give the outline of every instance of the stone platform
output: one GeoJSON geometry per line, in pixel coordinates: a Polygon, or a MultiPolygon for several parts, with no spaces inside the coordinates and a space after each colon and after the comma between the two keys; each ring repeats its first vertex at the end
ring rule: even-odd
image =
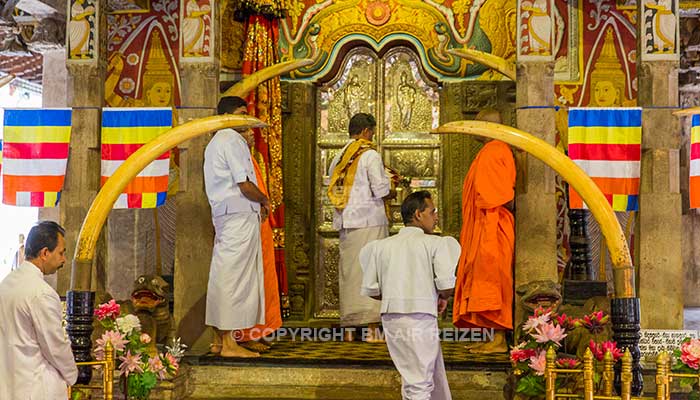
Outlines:
{"type": "MultiPolygon", "coordinates": [[[[187,356],[184,361],[189,364],[188,399],[273,399],[277,400],[306,399],[337,400],[364,399],[388,400],[400,399],[400,376],[393,366],[385,344],[374,344],[361,342],[309,341],[296,342],[288,341],[274,341],[271,351],[256,359],[234,359],[201,354],[187,356]]],[[[464,348],[464,342],[443,342],[443,351],[452,394],[454,400],[489,399],[512,399],[508,376],[510,366],[506,354],[491,356],[470,355],[464,348]]]]}

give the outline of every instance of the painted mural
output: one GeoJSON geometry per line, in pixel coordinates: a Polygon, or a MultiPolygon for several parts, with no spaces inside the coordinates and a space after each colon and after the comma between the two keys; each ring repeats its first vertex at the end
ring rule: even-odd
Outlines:
{"type": "MultiPolygon", "coordinates": [[[[452,48],[470,48],[491,53],[509,60],[515,60],[516,16],[516,0],[347,0],[343,1],[323,0],[291,0],[286,19],[282,20],[280,26],[280,50],[282,61],[301,58],[314,58],[316,63],[292,73],[292,78],[314,80],[328,73],[336,56],[351,43],[362,42],[378,51],[387,43],[393,41],[412,44],[419,53],[428,74],[439,80],[447,80],[457,78],[478,78],[488,71],[486,67],[449,55],[446,50],[452,48]]],[[[497,74],[490,74],[484,79],[501,77],[497,74]]]]}
{"type": "Polygon", "coordinates": [[[179,31],[179,2],[167,0],[144,0],[130,3],[134,5],[130,9],[112,9],[108,14],[108,67],[105,85],[105,99],[108,106],[115,107],[134,106],[151,107],[176,106],[180,105],[180,83],[178,66],[180,38],[179,31]]]}
{"type": "Polygon", "coordinates": [[[676,59],[678,52],[678,27],[676,22],[678,13],[678,0],[644,0],[643,5],[643,28],[644,36],[642,42],[642,59],[676,59]]]}
{"type": "Polygon", "coordinates": [[[555,16],[556,8],[551,0],[523,0],[519,2],[518,17],[518,55],[519,59],[536,58],[552,58],[554,51],[554,32],[556,32],[556,25],[555,16]]]}
{"type": "Polygon", "coordinates": [[[97,10],[95,4],[95,0],[72,0],[70,3],[70,18],[68,22],[67,33],[68,60],[89,60],[96,59],[96,41],[97,32],[96,28],[97,14],[97,10]]]}
{"type": "Polygon", "coordinates": [[[181,45],[182,55],[183,58],[209,58],[212,54],[211,50],[213,46],[212,39],[212,8],[209,0],[181,0],[182,19],[181,34],[182,41],[181,45]]]}
{"type": "MultiPolygon", "coordinates": [[[[555,100],[557,104],[567,106],[588,106],[607,107],[632,106],[636,104],[637,92],[636,55],[636,34],[637,14],[635,5],[626,5],[622,2],[618,3],[614,0],[582,0],[578,5],[577,13],[567,12],[567,4],[563,2],[554,2],[560,13],[564,18],[566,25],[571,27],[570,20],[574,14],[577,19],[579,49],[578,60],[571,56],[572,46],[562,46],[556,56],[555,65],[555,77],[557,81],[555,87],[555,100]],[[556,71],[571,71],[570,63],[577,63],[581,73],[567,79],[562,77],[556,71]]],[[[572,30],[568,28],[564,35],[571,35],[572,30]]],[[[570,43],[568,39],[562,43],[570,43]]]]}

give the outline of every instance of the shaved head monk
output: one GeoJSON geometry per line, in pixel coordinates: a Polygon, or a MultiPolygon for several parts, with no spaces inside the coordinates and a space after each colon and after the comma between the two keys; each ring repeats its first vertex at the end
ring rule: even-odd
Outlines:
{"type": "MultiPolygon", "coordinates": [[[[486,143],[471,165],[463,185],[462,204],[462,228],[460,236],[462,251],[457,270],[453,314],[453,323],[459,328],[495,328],[494,340],[488,342],[479,342],[469,347],[471,352],[485,353],[506,352],[505,330],[512,330],[513,280],[512,266],[515,234],[512,210],[516,172],[513,154],[509,146],[501,141],[485,139],[486,143]]],[[[491,122],[502,123],[499,111],[488,109],[480,112],[475,119],[491,122]]]]}

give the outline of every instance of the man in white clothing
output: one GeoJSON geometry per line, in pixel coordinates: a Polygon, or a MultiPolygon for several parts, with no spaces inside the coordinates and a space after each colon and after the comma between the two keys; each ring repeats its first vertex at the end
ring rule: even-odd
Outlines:
{"type": "MultiPolygon", "coordinates": [[[[233,129],[223,129],[216,133],[205,149],[204,176],[206,193],[210,203],[215,234],[215,239],[209,277],[206,304],[206,324],[215,328],[217,334],[211,351],[225,357],[256,357],[260,354],[240,347],[235,338],[236,332],[265,322],[264,285],[260,230],[260,220],[268,217],[269,203],[267,198],[258,187],[250,150],[244,137],[233,129]]],[[[218,114],[246,114],[246,101],[237,97],[223,97],[217,107],[218,114]]]]}
{"type": "Polygon", "coordinates": [[[438,331],[437,315],[444,311],[455,284],[455,269],[459,259],[461,250],[459,243],[452,237],[431,236],[438,222],[437,211],[428,191],[419,191],[411,194],[404,200],[401,210],[404,226],[396,236],[368,243],[359,254],[363,272],[361,294],[381,301],[381,317],[388,349],[392,359],[402,378],[402,397],[408,400],[450,400],[451,396],[446,376],[438,331]]]}
{"type": "Polygon", "coordinates": [[[71,344],[62,325],[62,310],[60,298],[54,289],[44,280],[44,276],[53,274],[65,264],[65,230],[53,221],[41,221],[30,230],[25,246],[25,260],[0,283],[0,368],[3,372],[0,376],[0,399],[19,399],[42,400],[67,399],[67,386],[75,384],[78,372],[71,349],[71,344]]]}
{"type": "Polygon", "coordinates": [[[329,173],[331,179],[328,190],[329,199],[335,207],[333,226],[340,233],[339,288],[340,320],[341,326],[348,327],[368,325],[369,331],[367,341],[376,341],[378,337],[379,309],[380,302],[359,295],[362,273],[359,263],[359,253],[363,246],[371,241],[388,237],[388,223],[383,200],[395,197],[395,192],[391,190],[390,183],[381,158],[372,140],[375,132],[376,120],[371,114],[359,113],[350,118],[349,129],[350,140],[331,162],[329,173]]]}

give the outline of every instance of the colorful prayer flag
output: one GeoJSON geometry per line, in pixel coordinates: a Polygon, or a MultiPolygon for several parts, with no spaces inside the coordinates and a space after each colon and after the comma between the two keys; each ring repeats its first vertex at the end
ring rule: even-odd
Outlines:
{"type": "MultiPolygon", "coordinates": [[[[641,126],[642,108],[573,108],[569,110],[568,153],[569,157],[590,176],[600,189],[615,211],[636,211],[638,207],[642,131],[641,126]]],[[[588,208],[576,191],[570,188],[570,209],[588,208]]]]}
{"type": "Polygon", "coordinates": [[[692,115],[691,134],[690,163],[689,184],[690,208],[700,208],[700,115],[692,115]]]}
{"type": "MultiPolygon", "coordinates": [[[[172,127],[172,110],[168,108],[105,108],[102,115],[101,168],[101,181],[102,185],[117,169],[127,158],[141,147],[172,127]]],[[[169,164],[169,150],[152,162],[131,181],[115,203],[113,208],[153,208],[164,204],[168,186],[169,164]]]]}
{"type": "Polygon", "coordinates": [[[4,109],[3,160],[3,203],[8,205],[40,207],[53,207],[58,204],[65,177],[70,142],[72,109],[4,109]]]}

